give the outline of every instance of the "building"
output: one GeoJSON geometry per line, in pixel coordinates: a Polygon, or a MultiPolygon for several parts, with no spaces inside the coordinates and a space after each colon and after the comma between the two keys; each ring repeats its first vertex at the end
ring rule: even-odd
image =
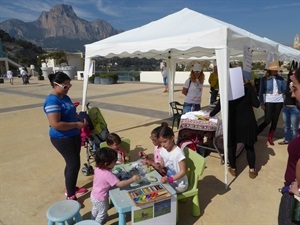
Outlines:
{"type": "Polygon", "coordinates": [[[73,79],[74,79],[76,75],[77,77],[78,71],[83,71],[84,65],[83,53],[82,52],[70,53],[67,52],[66,55],[68,63],[68,66],[66,63],[62,63],[61,65],[58,64],[55,59],[51,58],[47,59],[47,63],[42,63],[42,65],[41,69],[44,77],[48,76],[48,74],[52,72],[63,71],[73,79]]]}
{"type": "Polygon", "coordinates": [[[293,48],[300,50],[300,47],[299,36],[297,33],[294,38],[294,43],[293,48]]]}

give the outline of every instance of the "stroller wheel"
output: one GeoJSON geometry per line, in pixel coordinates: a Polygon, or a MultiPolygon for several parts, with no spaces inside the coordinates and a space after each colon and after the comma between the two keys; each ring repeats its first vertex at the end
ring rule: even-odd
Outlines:
{"type": "Polygon", "coordinates": [[[94,171],[92,166],[91,165],[89,166],[85,163],[81,171],[82,171],[83,175],[87,176],[95,174],[94,173],[94,171]]]}

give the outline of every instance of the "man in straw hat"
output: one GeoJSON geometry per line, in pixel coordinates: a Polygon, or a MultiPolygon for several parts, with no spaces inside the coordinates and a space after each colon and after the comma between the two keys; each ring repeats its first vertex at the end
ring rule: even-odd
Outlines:
{"type": "Polygon", "coordinates": [[[270,145],[274,145],[273,138],[276,129],[279,116],[283,107],[284,95],[286,88],[286,83],[283,78],[279,76],[278,71],[282,71],[284,69],[279,66],[279,61],[271,61],[267,67],[267,70],[265,76],[261,78],[259,92],[259,97],[261,108],[265,111],[265,115],[264,122],[258,126],[258,135],[271,123],[271,127],[270,128],[268,137],[268,141],[270,145]]]}

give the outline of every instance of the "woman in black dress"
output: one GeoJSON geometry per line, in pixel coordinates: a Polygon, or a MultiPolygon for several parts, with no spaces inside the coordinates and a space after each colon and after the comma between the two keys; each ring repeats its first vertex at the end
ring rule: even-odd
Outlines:
{"type": "MultiPolygon", "coordinates": [[[[230,166],[229,171],[231,175],[236,176],[236,151],[237,143],[243,143],[245,146],[249,168],[249,177],[253,179],[258,175],[257,171],[255,169],[255,154],[254,145],[257,140],[257,124],[254,112],[252,107],[257,107],[261,106],[254,88],[249,82],[244,85],[245,91],[245,95],[240,98],[230,101],[229,100],[228,131],[228,157],[230,166]]],[[[210,113],[210,117],[214,116],[214,115],[220,111],[220,100],[215,109],[210,113]]]]}

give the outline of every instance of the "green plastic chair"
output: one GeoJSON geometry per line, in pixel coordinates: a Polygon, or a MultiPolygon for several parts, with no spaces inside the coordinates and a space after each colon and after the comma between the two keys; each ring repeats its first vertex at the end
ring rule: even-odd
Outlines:
{"type": "MultiPolygon", "coordinates": [[[[204,170],[206,162],[205,158],[196,152],[188,148],[184,148],[184,151],[186,159],[187,169],[187,173],[189,185],[188,189],[184,192],[177,195],[177,201],[184,200],[188,198],[193,197],[192,214],[194,216],[200,216],[201,213],[200,210],[198,191],[198,181],[204,170]]],[[[177,222],[178,220],[178,206],[177,208],[177,222]]]]}

